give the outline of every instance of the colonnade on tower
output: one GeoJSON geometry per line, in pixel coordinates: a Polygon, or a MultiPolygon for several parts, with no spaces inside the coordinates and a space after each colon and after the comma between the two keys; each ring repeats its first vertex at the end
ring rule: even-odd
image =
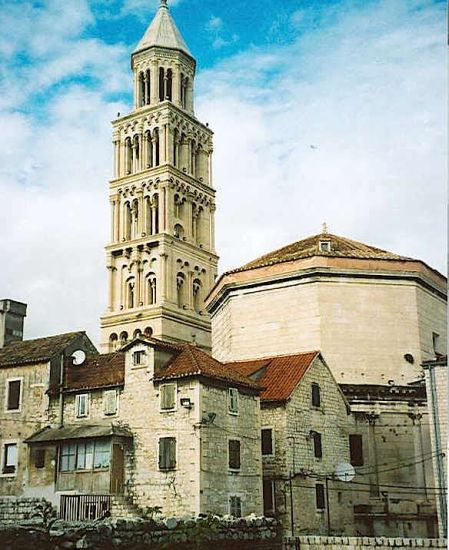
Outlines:
{"type": "Polygon", "coordinates": [[[106,249],[109,278],[108,307],[101,320],[102,351],[113,351],[135,336],[143,334],[174,342],[194,342],[206,349],[210,349],[210,320],[204,306],[204,301],[215,280],[217,268],[214,228],[215,192],[212,186],[212,131],[194,116],[194,83],[196,63],[170,15],[167,3],[162,0],[157,14],[131,57],[134,85],[134,109],[113,122],[113,147],[114,155],[113,178],[110,182],[110,198],[111,218],[110,241],[106,249]]]}

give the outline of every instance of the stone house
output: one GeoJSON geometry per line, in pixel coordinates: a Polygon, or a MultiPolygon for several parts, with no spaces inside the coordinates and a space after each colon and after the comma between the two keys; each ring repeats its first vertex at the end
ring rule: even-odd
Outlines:
{"type": "MultiPolygon", "coordinates": [[[[87,357],[82,364],[67,365],[62,400],[58,392],[50,392],[48,425],[27,439],[32,455],[41,452],[54,459],[55,469],[46,471],[53,481],[54,500],[61,498],[62,511],[69,516],[75,502],[83,502],[77,510],[82,517],[96,517],[111,506],[107,497],[112,496],[112,513],[136,513],[138,509],[160,507],[165,515],[196,515],[209,512],[235,515],[262,514],[262,464],[260,448],[260,385],[212,358],[195,346],[166,344],[153,339],[138,338],[125,346],[121,352],[87,357]],[[60,414],[62,406],[63,422],[56,424],[60,414]],[[83,498],[98,495],[97,500],[83,498]]],[[[33,478],[33,490],[39,492],[40,480],[33,478]]]]}
{"type": "Polygon", "coordinates": [[[275,515],[281,518],[285,527],[296,536],[302,533],[353,533],[353,511],[350,484],[339,480],[335,474],[339,466],[349,463],[350,453],[348,436],[351,422],[349,405],[319,351],[299,354],[228,363],[233,368],[255,380],[265,388],[261,395],[261,404],[264,510],[266,515],[275,515]]]}
{"type": "Polygon", "coordinates": [[[1,454],[0,495],[50,496],[53,481],[52,466],[53,456],[41,453],[30,456],[25,441],[35,432],[47,424],[50,405],[48,391],[51,387],[58,388],[62,370],[68,357],[76,350],[82,350],[86,353],[97,354],[97,350],[84,332],[75,332],[32,340],[11,342],[0,350],[0,416],[1,420],[0,443],[1,454]],[[39,486],[34,491],[33,487],[37,482],[39,486]]]}

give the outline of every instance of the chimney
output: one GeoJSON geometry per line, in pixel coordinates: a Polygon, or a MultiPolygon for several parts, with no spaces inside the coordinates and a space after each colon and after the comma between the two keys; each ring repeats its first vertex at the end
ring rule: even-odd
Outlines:
{"type": "Polygon", "coordinates": [[[26,317],[27,305],[23,303],[8,299],[0,300],[0,348],[1,348],[12,342],[21,341],[23,340],[23,334],[24,318],[26,317]]]}

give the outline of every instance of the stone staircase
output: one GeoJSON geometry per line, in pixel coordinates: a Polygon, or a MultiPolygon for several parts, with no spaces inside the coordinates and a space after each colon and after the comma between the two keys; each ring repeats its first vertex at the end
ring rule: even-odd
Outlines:
{"type": "Polygon", "coordinates": [[[119,495],[111,496],[111,516],[114,518],[118,518],[133,519],[141,517],[138,507],[133,504],[127,497],[119,495]]]}

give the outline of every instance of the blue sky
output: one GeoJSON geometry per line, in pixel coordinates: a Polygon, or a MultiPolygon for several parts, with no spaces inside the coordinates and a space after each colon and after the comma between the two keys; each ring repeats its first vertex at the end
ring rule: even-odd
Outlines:
{"type": "MultiPolygon", "coordinates": [[[[332,232],[425,261],[442,272],[446,269],[446,96],[445,2],[433,0],[234,1],[202,0],[169,0],[171,12],[198,62],[196,115],[215,130],[215,186],[217,190],[217,247],[221,257],[220,270],[235,267],[274,248],[318,232],[325,220],[332,232]]],[[[143,34],[158,6],[158,0],[1,0],[0,69],[0,211],[1,253],[0,295],[29,302],[28,337],[85,328],[95,340],[106,297],[106,282],[103,247],[109,236],[107,182],[111,175],[112,158],[110,122],[118,112],[128,112],[131,100],[130,53],[143,34]]]]}

